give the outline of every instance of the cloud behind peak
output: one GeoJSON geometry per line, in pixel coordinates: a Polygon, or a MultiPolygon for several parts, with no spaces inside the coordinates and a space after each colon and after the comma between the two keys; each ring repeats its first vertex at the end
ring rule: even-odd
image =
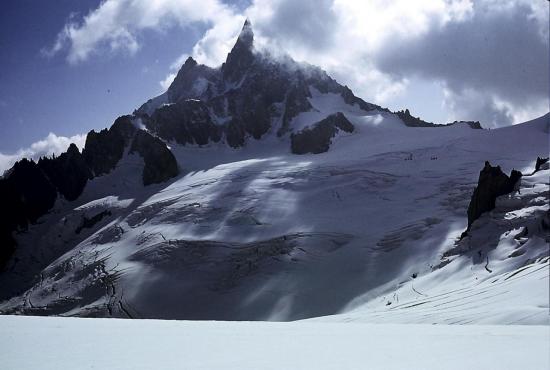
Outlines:
{"type": "MultiPolygon", "coordinates": [[[[439,121],[461,119],[482,120],[486,126],[498,126],[541,115],[548,110],[548,2],[543,0],[512,0],[504,2],[499,0],[398,0],[390,2],[379,0],[363,1],[341,0],[254,0],[240,7],[216,0],[193,1],[189,0],[105,0],[99,7],[80,19],[71,18],[59,34],[50,54],[66,51],[67,60],[74,65],[102,52],[136,54],[141,47],[140,34],[146,30],[162,30],[172,26],[189,27],[198,22],[208,27],[191,50],[181,50],[182,54],[191,55],[200,63],[215,66],[220,65],[233,45],[246,16],[252,20],[258,46],[286,51],[295,59],[318,65],[367,100],[396,109],[393,102],[408,100],[413,111],[419,98],[415,95],[416,81],[439,87],[443,100],[431,110],[417,112],[429,120],[439,121]]],[[[171,78],[169,74],[160,86],[166,87],[171,78]]]]}

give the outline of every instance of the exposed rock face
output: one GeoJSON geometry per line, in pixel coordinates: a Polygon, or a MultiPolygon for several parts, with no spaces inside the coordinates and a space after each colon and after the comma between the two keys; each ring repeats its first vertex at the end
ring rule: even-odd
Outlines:
{"type": "Polygon", "coordinates": [[[313,125],[311,128],[308,127],[295,134],[291,134],[291,149],[293,154],[304,154],[309,153],[318,154],[328,151],[331,143],[331,140],[336,134],[340,130],[350,133],[354,131],[354,125],[345,117],[343,113],[339,112],[329,116],[313,125]]]}
{"type": "Polygon", "coordinates": [[[247,19],[244,24],[240,34],[234,46],[222,67],[222,73],[225,80],[230,81],[238,81],[248,69],[254,63],[253,44],[254,37],[250,21],[247,19]]]}
{"type": "MultiPolygon", "coordinates": [[[[19,205],[18,209],[15,209],[15,219],[20,227],[25,227],[27,222],[35,222],[45,211],[52,207],[57,197],[57,193],[55,188],[36,163],[31,160],[23,159],[15,164],[10,174],[6,179],[2,179],[2,182],[7,188],[17,192],[17,196],[10,198],[7,203],[12,203],[19,205]]],[[[6,193],[2,191],[2,196],[6,193]]]]}
{"type": "Polygon", "coordinates": [[[282,119],[282,123],[280,128],[277,133],[279,137],[288,132],[291,120],[295,117],[301,112],[309,111],[313,108],[311,104],[308,99],[311,95],[308,88],[306,84],[300,84],[302,85],[296,86],[289,91],[285,99],[286,100],[285,109],[282,119]]]}
{"type": "Polygon", "coordinates": [[[533,173],[535,173],[542,169],[548,169],[549,167],[549,157],[537,157],[536,163],[535,165],[535,169],[533,173]]]}
{"type": "Polygon", "coordinates": [[[445,125],[441,125],[444,126],[449,126],[459,124],[467,124],[470,128],[475,129],[483,129],[479,121],[453,121],[455,122],[448,123],[445,125]]]}
{"type": "Polygon", "coordinates": [[[113,169],[123,156],[125,149],[136,129],[132,123],[130,116],[123,116],[116,119],[110,129],[104,129],[97,133],[94,131],[90,131],[87,136],[83,155],[86,162],[92,171],[94,176],[97,176],[109,173],[113,169]]]}
{"type": "Polygon", "coordinates": [[[206,97],[210,93],[215,86],[218,80],[217,71],[214,69],[204,65],[198,65],[197,63],[193,58],[189,57],[179,71],[167,92],[169,102],[176,102],[187,99],[195,99],[206,93],[206,97]]]}
{"type": "Polygon", "coordinates": [[[16,229],[26,229],[29,224],[35,222],[39,217],[47,212],[54,204],[57,197],[57,190],[36,163],[31,160],[23,159],[15,164],[6,178],[0,179],[0,213],[0,268],[3,267],[15,249],[16,244],[12,234],[16,229]]]}
{"type": "Polygon", "coordinates": [[[434,123],[425,121],[417,117],[412,116],[407,108],[403,111],[399,111],[395,112],[400,119],[404,122],[406,126],[413,127],[432,127],[436,126],[434,123]]]}
{"type": "MultiPolygon", "coordinates": [[[[96,176],[110,172],[115,167],[122,157],[127,147],[132,143],[129,153],[137,152],[144,160],[145,164],[142,175],[144,185],[162,182],[175,176],[179,173],[176,159],[163,142],[145,131],[137,129],[132,122],[133,116],[124,116],[117,118],[109,130],[105,129],[98,133],[91,131],[87,137],[83,155],[94,176],[96,176]]],[[[219,140],[219,133],[216,126],[211,122],[202,121],[203,117],[208,117],[204,112],[205,107],[199,102],[186,100],[157,110],[152,118],[144,117],[146,124],[164,133],[167,138],[183,143],[187,142],[200,144],[208,142],[209,137],[219,140]],[[177,131],[174,127],[179,123],[172,117],[179,115],[173,111],[179,112],[184,111],[183,115],[189,118],[183,128],[177,131]],[[163,123],[158,125],[155,117],[162,117],[157,119],[163,123]]]]}
{"type": "Polygon", "coordinates": [[[480,173],[477,187],[475,188],[467,211],[468,217],[468,231],[474,221],[479,218],[482,213],[490,211],[495,208],[495,201],[498,196],[504,195],[512,192],[517,182],[521,179],[522,175],[520,171],[512,170],[510,177],[503,173],[500,166],[492,167],[489,162],[485,162],[485,166],[480,173]]]}
{"type": "Polygon", "coordinates": [[[105,210],[95,215],[90,218],[84,216],[80,225],[75,229],[75,233],[78,234],[84,229],[93,227],[95,225],[99,222],[104,218],[112,215],[111,211],[107,210],[105,210]]]}
{"type": "Polygon", "coordinates": [[[92,178],[92,172],[88,166],[84,158],[77,148],[75,144],[71,144],[66,152],[55,158],[41,158],[38,163],[38,167],[42,170],[57,189],[67,200],[72,201],[76,199],[82,192],[88,180],[92,178]]]}
{"type": "Polygon", "coordinates": [[[209,141],[218,142],[221,137],[221,129],[212,120],[208,107],[202,101],[194,100],[180,100],[177,103],[163,106],[156,110],[150,119],[145,118],[144,121],[147,128],[166,140],[175,141],[180,144],[191,144],[206,145],[209,141]]]}
{"type": "Polygon", "coordinates": [[[446,127],[458,124],[467,124],[470,128],[475,129],[483,129],[479,121],[455,121],[450,123],[444,124],[436,124],[429,122],[423,120],[418,117],[411,116],[409,109],[405,109],[404,111],[398,111],[394,113],[404,122],[406,126],[413,127],[431,127],[435,128],[440,127],[446,127]]]}
{"type": "Polygon", "coordinates": [[[179,172],[177,162],[171,151],[166,146],[162,141],[143,130],[138,130],[135,135],[130,149],[130,153],[137,152],[144,160],[145,164],[144,169],[142,174],[143,184],[146,185],[163,182],[178,175],[179,172]]]}
{"type": "Polygon", "coordinates": [[[376,109],[381,111],[390,112],[388,108],[383,108],[374,104],[366,102],[360,98],[354,95],[351,89],[346,86],[339,85],[338,92],[343,98],[346,103],[352,105],[357,104],[362,110],[368,111],[376,109]]]}
{"type": "MultiPolygon", "coordinates": [[[[179,174],[177,160],[162,141],[143,130],[137,129],[132,122],[133,116],[123,116],[116,119],[110,129],[105,129],[96,134],[93,130],[88,134],[83,152],[83,156],[92,174],[92,177],[108,173],[113,170],[124,154],[127,147],[132,143],[129,153],[137,152],[144,160],[145,164],[142,175],[144,185],[162,182],[179,174]]],[[[212,137],[219,139],[219,135],[215,124],[201,121],[205,115],[201,102],[187,101],[182,102],[166,107],[155,112],[159,117],[168,117],[160,119],[162,126],[157,125],[156,116],[151,118],[144,116],[146,124],[164,133],[169,139],[184,143],[188,142],[205,143],[212,137]],[[173,110],[184,110],[184,116],[189,117],[183,130],[176,130],[173,126],[179,123],[175,120],[170,120],[175,114],[173,110]]]]}

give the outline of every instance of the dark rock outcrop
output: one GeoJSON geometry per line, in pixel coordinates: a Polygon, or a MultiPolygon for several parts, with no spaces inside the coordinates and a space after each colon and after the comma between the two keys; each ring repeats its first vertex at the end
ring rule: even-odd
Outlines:
{"type": "Polygon", "coordinates": [[[248,69],[254,62],[255,57],[253,51],[253,44],[254,36],[250,21],[246,19],[235,45],[227,57],[226,61],[222,66],[222,73],[225,80],[230,81],[238,81],[246,73],[248,69]]]}
{"type": "Polygon", "coordinates": [[[211,95],[219,78],[217,74],[217,70],[204,65],[199,65],[193,58],[189,57],[178,72],[173,82],[167,91],[167,97],[169,102],[177,102],[181,100],[192,99],[199,99],[205,92],[207,96],[211,95]]]}
{"type": "Polygon", "coordinates": [[[0,179],[0,213],[0,268],[2,268],[11,256],[15,249],[16,245],[13,235],[14,231],[20,229],[26,229],[30,223],[36,222],[38,218],[47,212],[54,204],[57,197],[57,190],[37,164],[31,160],[24,159],[14,164],[7,177],[0,179]]]}
{"type": "Polygon", "coordinates": [[[374,104],[365,102],[364,100],[354,95],[351,89],[346,86],[339,86],[337,89],[339,94],[341,95],[346,103],[351,105],[355,105],[359,106],[362,110],[369,111],[376,109],[382,111],[391,112],[386,108],[382,108],[374,104]]]}
{"type": "Polygon", "coordinates": [[[83,217],[82,220],[81,224],[75,229],[75,233],[78,234],[84,229],[93,227],[95,225],[99,222],[104,218],[112,215],[111,211],[109,210],[105,210],[89,218],[87,217],[83,217]]]}
{"type": "Polygon", "coordinates": [[[303,154],[310,153],[317,154],[325,152],[329,150],[332,138],[336,135],[336,133],[340,130],[350,133],[354,131],[354,125],[345,117],[343,113],[339,112],[329,116],[313,125],[312,128],[308,127],[294,134],[291,134],[291,151],[295,154],[303,154]]]}
{"type": "MultiPolygon", "coordinates": [[[[175,176],[179,173],[176,159],[171,152],[162,141],[143,130],[137,129],[131,121],[136,117],[128,116],[118,117],[110,129],[105,129],[97,133],[92,131],[88,134],[85,147],[82,154],[92,174],[92,177],[108,173],[113,170],[124,154],[127,147],[132,143],[129,153],[137,152],[144,160],[145,164],[142,175],[144,185],[162,182],[175,176]]],[[[177,125],[177,121],[166,118],[162,119],[163,127],[156,126],[155,118],[144,117],[146,124],[163,132],[168,138],[183,142],[189,141],[199,143],[206,143],[213,134],[219,141],[219,135],[214,124],[209,121],[210,125],[201,121],[201,102],[185,101],[180,103],[165,107],[166,109],[157,110],[156,114],[165,117],[170,117],[172,109],[183,109],[189,117],[187,126],[188,130],[175,130],[171,125],[177,125]],[[172,129],[182,136],[175,137],[171,134],[172,129]]]]}
{"type": "Polygon", "coordinates": [[[109,173],[113,169],[123,156],[126,147],[136,130],[131,121],[131,116],[123,116],[116,119],[110,129],[104,129],[97,133],[94,131],[90,131],[87,136],[84,150],[82,154],[89,167],[92,171],[94,176],[97,176],[109,173]]]}
{"type": "Polygon", "coordinates": [[[278,136],[281,136],[286,133],[289,129],[291,120],[296,117],[299,113],[308,111],[313,108],[308,98],[312,97],[306,84],[302,84],[296,86],[289,91],[285,99],[285,109],[284,113],[282,117],[282,121],[281,126],[277,133],[278,136]]]}
{"type": "Polygon", "coordinates": [[[25,227],[28,222],[34,222],[43,214],[52,207],[57,197],[57,190],[35,162],[31,160],[23,159],[15,164],[11,172],[8,177],[2,180],[3,188],[1,194],[7,198],[7,194],[11,192],[14,196],[5,199],[6,203],[2,202],[2,204],[10,204],[17,205],[10,214],[13,222],[14,221],[21,227],[25,227]]]}
{"type": "Polygon", "coordinates": [[[455,122],[448,123],[445,125],[440,125],[443,126],[450,126],[458,124],[465,124],[469,126],[470,128],[475,129],[483,129],[479,121],[453,121],[455,122]]]}
{"type": "Polygon", "coordinates": [[[404,111],[399,111],[395,112],[398,117],[404,122],[406,126],[411,127],[433,127],[437,126],[434,123],[425,121],[419,118],[420,117],[415,117],[411,115],[409,110],[405,109],[404,111]]]}
{"type": "Polygon", "coordinates": [[[226,140],[229,146],[236,148],[244,146],[245,142],[246,134],[246,130],[240,122],[236,120],[231,120],[227,126],[225,130],[226,140]]]}
{"type": "Polygon", "coordinates": [[[452,126],[458,124],[464,124],[468,125],[471,129],[483,129],[479,121],[455,121],[450,123],[444,124],[436,124],[429,122],[423,120],[418,117],[411,116],[409,109],[403,110],[394,113],[403,121],[406,126],[411,127],[425,127],[438,128],[452,126]]]}
{"type": "Polygon", "coordinates": [[[209,141],[218,142],[221,138],[221,129],[213,122],[208,108],[204,102],[196,100],[182,100],[174,104],[163,106],[155,111],[150,119],[145,118],[144,121],[147,128],[166,140],[170,141],[174,141],[180,144],[191,144],[206,145],[209,141]]]}
{"type": "Polygon", "coordinates": [[[510,176],[503,173],[500,166],[492,167],[489,162],[485,162],[485,166],[480,173],[477,187],[475,188],[467,211],[468,217],[468,231],[475,220],[479,218],[481,214],[493,210],[495,207],[496,197],[510,193],[513,191],[516,184],[521,179],[522,175],[520,171],[512,170],[510,176]]]}
{"type": "Polygon", "coordinates": [[[533,174],[537,172],[542,169],[546,168],[547,169],[548,167],[549,157],[537,157],[536,163],[535,165],[535,169],[533,172],[533,174]]]}
{"type": "Polygon", "coordinates": [[[176,159],[172,153],[161,140],[142,130],[138,130],[135,135],[130,149],[130,153],[137,152],[144,160],[145,164],[142,175],[144,185],[163,182],[178,175],[178,167],[176,159]]]}
{"type": "Polygon", "coordinates": [[[82,192],[88,180],[92,178],[92,173],[85,160],[75,144],[71,144],[66,152],[57,157],[49,158],[41,158],[38,162],[38,167],[42,170],[57,189],[67,200],[72,201],[76,199],[82,192]]]}

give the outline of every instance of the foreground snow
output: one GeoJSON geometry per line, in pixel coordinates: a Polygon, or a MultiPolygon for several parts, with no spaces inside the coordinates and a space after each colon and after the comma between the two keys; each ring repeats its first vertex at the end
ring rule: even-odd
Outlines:
{"type": "Polygon", "coordinates": [[[5,369],[184,369],[427,369],[550,369],[550,361],[547,350],[550,344],[550,332],[548,326],[488,326],[406,325],[346,324],[299,322],[283,323],[251,322],[212,322],[102,319],[51,318],[0,316],[0,362],[5,369]]]}

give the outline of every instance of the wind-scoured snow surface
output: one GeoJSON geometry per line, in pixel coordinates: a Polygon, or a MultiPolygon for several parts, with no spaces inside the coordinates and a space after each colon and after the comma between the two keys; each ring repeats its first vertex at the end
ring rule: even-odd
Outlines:
{"type": "Polygon", "coordinates": [[[0,284],[22,292],[0,305],[0,312],[8,313],[145,318],[287,321],[339,314],[318,320],[398,323],[549,324],[548,245],[544,232],[535,228],[548,210],[548,169],[523,179],[521,193],[500,197],[495,210],[483,216],[472,227],[473,250],[447,256],[467,224],[466,210],[484,160],[500,166],[507,174],[513,167],[527,174],[533,170],[536,157],[548,154],[548,115],[521,125],[494,130],[472,130],[465,124],[439,128],[407,128],[395,115],[382,111],[365,112],[340,103],[335,95],[314,93],[311,102],[316,111],[299,115],[290,125],[299,129],[318,118],[304,116],[342,111],[356,128],[352,134],[338,133],[327,153],[316,155],[291,155],[285,139],[270,135],[260,141],[250,140],[244,148],[234,150],[220,143],[203,147],[170,145],[184,174],[169,183],[142,188],[135,168],[142,165],[139,158],[128,155],[111,174],[94,179],[77,202],[60,204],[28,232],[18,235],[20,247],[10,273],[0,277],[0,284]],[[88,228],[82,226],[82,218],[90,219],[103,211],[105,216],[88,228]],[[40,274],[31,274],[28,267],[43,264],[40,274]],[[37,257],[32,250],[38,245],[46,252],[37,257]],[[526,225],[531,231],[524,237],[519,234],[526,225]]]}
{"type": "Polygon", "coordinates": [[[0,347],[0,362],[5,369],[113,369],[237,369],[241,370],[318,369],[383,369],[388,370],[491,369],[508,370],[517,369],[544,370],[550,367],[548,352],[550,341],[547,326],[468,326],[344,324],[295,322],[289,323],[246,322],[201,322],[179,321],[53,318],[0,316],[0,347]]]}

